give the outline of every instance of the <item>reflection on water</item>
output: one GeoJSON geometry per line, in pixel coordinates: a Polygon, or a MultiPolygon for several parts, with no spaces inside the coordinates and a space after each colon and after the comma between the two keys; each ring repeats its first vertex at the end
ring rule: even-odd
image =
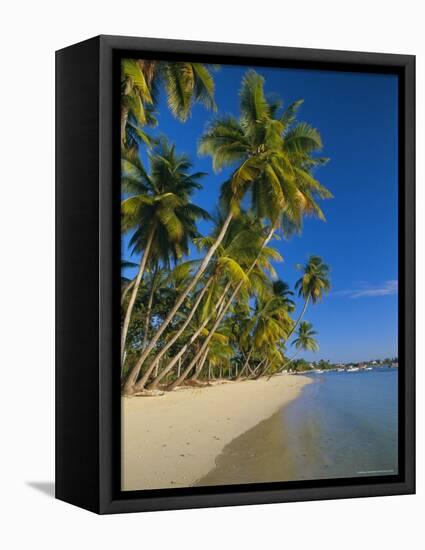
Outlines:
{"type": "Polygon", "coordinates": [[[229,444],[216,461],[216,468],[199,481],[198,486],[243,483],[384,475],[396,474],[398,470],[397,427],[397,390],[398,370],[381,368],[371,371],[352,373],[328,373],[313,375],[315,383],[307,385],[299,398],[269,419],[265,420],[229,444]]]}
{"type": "Polygon", "coordinates": [[[300,398],[292,403],[281,413],[282,419],[287,428],[287,443],[295,452],[296,468],[295,479],[309,479],[329,477],[355,477],[363,475],[389,475],[398,473],[397,413],[397,387],[398,373],[397,369],[377,369],[372,371],[352,373],[332,373],[315,375],[316,383],[306,387],[300,398]]]}

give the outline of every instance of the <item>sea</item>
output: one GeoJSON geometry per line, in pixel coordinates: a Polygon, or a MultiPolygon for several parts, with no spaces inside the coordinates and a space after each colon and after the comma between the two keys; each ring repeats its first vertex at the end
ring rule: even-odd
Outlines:
{"type": "Polygon", "coordinates": [[[280,412],[282,423],[285,427],[287,444],[295,453],[293,469],[294,479],[307,479],[391,475],[398,474],[398,368],[379,367],[367,371],[345,372],[333,372],[307,375],[313,379],[314,383],[305,386],[300,396],[280,412]]]}
{"type": "Polygon", "coordinates": [[[311,378],[311,383],[306,385],[296,399],[276,413],[230,443],[216,460],[216,467],[196,484],[201,486],[206,485],[237,484],[283,481],[296,481],[394,475],[398,473],[398,368],[378,367],[373,369],[354,372],[330,372],[302,374],[311,378]]]}

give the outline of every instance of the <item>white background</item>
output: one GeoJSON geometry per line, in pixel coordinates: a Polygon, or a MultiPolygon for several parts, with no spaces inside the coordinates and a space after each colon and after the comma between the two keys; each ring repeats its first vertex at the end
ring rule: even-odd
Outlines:
{"type": "MultiPolygon", "coordinates": [[[[1,323],[0,466],[0,543],[5,548],[122,548],[126,547],[175,548],[296,548],[332,549],[413,548],[424,547],[424,459],[423,324],[424,286],[418,285],[418,496],[410,496],[246,507],[100,517],[55,500],[48,495],[54,475],[54,153],[54,50],[98,34],[114,34],[413,54],[417,54],[418,186],[418,254],[424,239],[424,154],[425,62],[424,20],[419,1],[307,0],[292,2],[265,0],[202,1],[88,0],[3,2],[0,23],[1,86],[0,115],[1,152],[0,179],[1,268],[0,301],[1,323]]],[[[418,255],[418,282],[424,280],[424,256],[418,255]]]]}

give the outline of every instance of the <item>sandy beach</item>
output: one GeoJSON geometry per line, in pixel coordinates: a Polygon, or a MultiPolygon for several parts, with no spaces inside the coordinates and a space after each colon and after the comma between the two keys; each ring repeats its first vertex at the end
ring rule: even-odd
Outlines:
{"type": "Polygon", "coordinates": [[[304,386],[310,382],[309,377],[283,375],[268,380],[264,379],[252,381],[229,382],[202,388],[185,388],[157,397],[122,398],[122,490],[128,490],[185,487],[195,485],[216,467],[216,460],[226,445],[274,414],[297,397],[304,386]]]}

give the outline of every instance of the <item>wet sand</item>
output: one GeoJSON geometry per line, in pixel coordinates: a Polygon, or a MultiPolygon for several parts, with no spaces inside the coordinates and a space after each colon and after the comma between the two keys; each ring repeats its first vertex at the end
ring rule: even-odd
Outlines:
{"type": "MultiPolygon", "coordinates": [[[[221,455],[228,445],[263,421],[272,417],[284,406],[297,398],[303,387],[312,381],[307,377],[285,375],[273,377],[270,381],[263,379],[252,381],[229,382],[202,388],[186,388],[156,397],[122,398],[122,490],[129,490],[184,487],[197,485],[216,469],[216,460],[221,461],[221,455]]],[[[268,455],[267,460],[273,460],[278,444],[280,456],[283,446],[281,429],[276,442],[274,431],[267,430],[263,433],[258,432],[259,441],[254,446],[258,454],[261,447],[268,455]]],[[[223,479],[215,483],[222,484],[232,482],[223,479]]],[[[232,483],[242,483],[235,476],[232,483]]]]}
{"type": "Polygon", "coordinates": [[[289,447],[282,423],[282,409],[269,418],[263,421],[228,444],[216,460],[216,466],[208,474],[197,481],[195,486],[223,485],[271,482],[293,480],[296,472],[293,453],[289,447]]]}

